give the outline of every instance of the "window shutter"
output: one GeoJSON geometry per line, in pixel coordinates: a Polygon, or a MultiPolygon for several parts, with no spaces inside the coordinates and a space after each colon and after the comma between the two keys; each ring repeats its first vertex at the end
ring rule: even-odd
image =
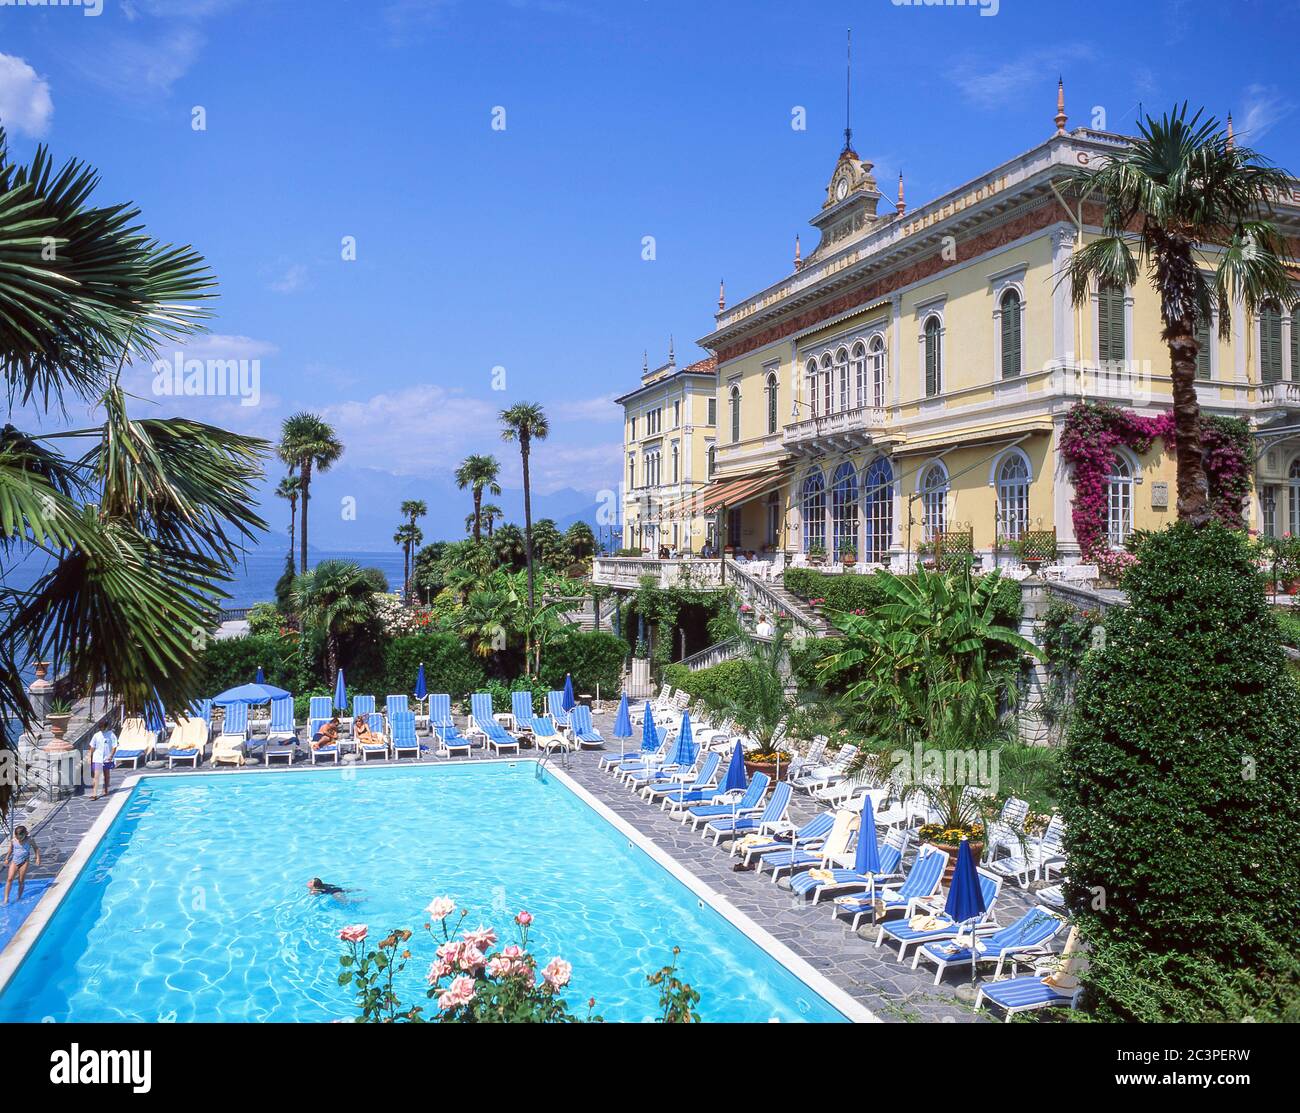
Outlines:
{"type": "Polygon", "coordinates": [[[1109,285],[1099,290],[1098,305],[1098,351],[1100,363],[1122,362],[1126,359],[1124,322],[1125,308],[1124,292],[1119,286],[1109,285]]]}
{"type": "Polygon", "coordinates": [[[1291,359],[1291,378],[1295,381],[1300,381],[1300,303],[1296,304],[1291,315],[1291,343],[1290,347],[1291,359]]]}
{"type": "Polygon", "coordinates": [[[1199,346],[1196,363],[1195,376],[1198,380],[1209,380],[1211,376],[1211,346],[1214,342],[1210,320],[1198,320],[1195,333],[1195,338],[1199,346]]]}
{"type": "Polygon", "coordinates": [[[927,323],[925,329],[925,389],[927,397],[932,397],[940,393],[940,385],[939,330],[936,322],[931,318],[927,323]]]}
{"type": "Polygon", "coordinates": [[[1021,354],[1021,299],[1013,291],[1004,297],[1002,302],[1001,317],[1002,378],[1012,378],[1018,376],[1022,369],[1021,354]]]}
{"type": "Polygon", "coordinates": [[[1282,354],[1281,317],[1280,311],[1274,306],[1265,306],[1260,313],[1260,359],[1261,379],[1262,383],[1271,383],[1279,381],[1282,377],[1282,354]]]}

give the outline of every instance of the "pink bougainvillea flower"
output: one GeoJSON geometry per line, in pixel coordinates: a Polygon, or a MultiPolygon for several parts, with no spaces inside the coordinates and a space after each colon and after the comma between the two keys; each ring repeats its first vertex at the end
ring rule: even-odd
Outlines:
{"type": "Polygon", "coordinates": [[[340,930],[338,936],[340,940],[352,943],[358,943],[364,940],[368,934],[368,926],[363,924],[352,925],[346,926],[340,930]]]}

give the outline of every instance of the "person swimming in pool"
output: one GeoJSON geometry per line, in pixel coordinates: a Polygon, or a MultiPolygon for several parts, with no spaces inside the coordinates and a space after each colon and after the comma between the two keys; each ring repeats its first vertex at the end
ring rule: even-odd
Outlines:
{"type": "Polygon", "coordinates": [[[358,891],[344,888],[340,886],[324,882],[320,877],[312,877],[307,884],[307,892],[312,895],[329,895],[340,903],[356,903],[360,898],[351,897],[347,894],[358,891]]]}

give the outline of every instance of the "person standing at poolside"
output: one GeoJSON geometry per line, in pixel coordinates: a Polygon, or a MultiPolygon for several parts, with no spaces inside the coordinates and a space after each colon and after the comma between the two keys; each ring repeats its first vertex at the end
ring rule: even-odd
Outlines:
{"type": "Polygon", "coordinates": [[[117,736],[110,722],[102,729],[95,732],[90,743],[90,754],[92,766],[92,788],[91,801],[96,800],[102,795],[107,796],[110,790],[110,777],[118,742],[117,736]],[[103,782],[103,791],[98,790],[101,777],[103,782]]]}
{"type": "Polygon", "coordinates": [[[35,854],[35,863],[38,867],[41,862],[40,847],[31,839],[26,826],[16,826],[5,857],[8,867],[2,904],[8,905],[11,886],[16,876],[18,883],[17,899],[21,901],[25,885],[25,879],[31,856],[35,854]]]}

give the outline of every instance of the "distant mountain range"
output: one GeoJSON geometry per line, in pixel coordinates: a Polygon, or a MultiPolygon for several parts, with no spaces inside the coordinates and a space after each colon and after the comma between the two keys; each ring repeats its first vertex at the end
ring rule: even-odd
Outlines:
{"type": "MultiPolygon", "coordinates": [[[[313,477],[309,527],[310,548],[346,552],[371,552],[391,550],[394,530],[402,523],[398,507],[406,499],[423,499],[429,507],[428,516],[420,521],[426,544],[438,540],[459,540],[466,537],[464,519],[473,510],[471,492],[458,490],[453,483],[433,478],[396,476],[374,468],[340,466],[313,477]]],[[[532,500],[533,519],[552,518],[562,531],[581,519],[596,529],[598,504],[594,494],[566,488],[545,494],[534,492],[532,500]]],[[[279,545],[287,536],[289,504],[273,495],[280,476],[276,475],[263,483],[260,514],[271,526],[263,544],[279,545]]],[[[523,524],[523,490],[506,488],[501,495],[484,499],[502,507],[507,521],[523,524]]]]}

